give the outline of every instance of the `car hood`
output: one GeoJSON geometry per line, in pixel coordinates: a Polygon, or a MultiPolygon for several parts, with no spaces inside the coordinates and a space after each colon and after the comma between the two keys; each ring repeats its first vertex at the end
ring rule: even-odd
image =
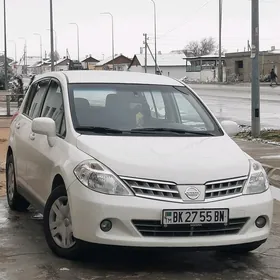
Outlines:
{"type": "Polygon", "coordinates": [[[234,178],[241,176],[247,176],[249,172],[249,161],[247,156],[237,145],[231,138],[226,135],[219,137],[145,137],[80,135],[77,139],[77,148],[104,164],[117,174],[121,176],[174,182],[178,184],[205,184],[206,182],[225,179],[234,178]]]}

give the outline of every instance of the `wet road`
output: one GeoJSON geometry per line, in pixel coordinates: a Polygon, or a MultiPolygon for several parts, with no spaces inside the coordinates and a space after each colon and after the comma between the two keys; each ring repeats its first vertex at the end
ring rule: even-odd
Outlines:
{"type": "Polygon", "coordinates": [[[121,250],[92,251],[87,252],[87,261],[73,262],[57,258],[50,252],[45,242],[43,234],[42,221],[33,219],[35,213],[31,212],[23,214],[12,212],[7,208],[5,199],[0,197],[0,280],[7,280],[35,279],[50,280],[101,280],[106,279],[110,280],[125,279],[129,280],[136,279],[159,280],[179,280],[183,279],[208,280],[220,279],[225,280],[239,280],[252,279],[256,280],[275,279],[280,279],[280,202],[275,202],[274,222],[271,236],[267,242],[257,251],[247,256],[233,256],[211,252],[195,253],[182,253],[176,252],[164,254],[150,251],[141,253],[131,251],[125,252],[121,250]]]}
{"type": "MultiPolygon", "coordinates": [[[[212,111],[219,120],[228,119],[233,120],[243,125],[250,125],[251,121],[251,88],[248,86],[231,86],[209,85],[198,85],[194,84],[190,85],[199,95],[212,111]]],[[[261,92],[261,123],[262,127],[280,129],[280,87],[272,87],[267,86],[260,88],[261,92]]]]}

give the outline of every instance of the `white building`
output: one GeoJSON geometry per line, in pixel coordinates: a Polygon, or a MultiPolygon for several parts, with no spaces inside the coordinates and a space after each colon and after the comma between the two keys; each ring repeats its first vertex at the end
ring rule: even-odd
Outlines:
{"type": "MultiPolygon", "coordinates": [[[[167,54],[157,54],[157,63],[161,71],[162,75],[169,76],[173,78],[181,79],[186,76],[186,59],[185,61],[186,56],[182,53],[171,53],[167,54]]],[[[145,54],[138,54],[134,56],[132,61],[127,71],[145,73],[145,54]]],[[[147,73],[155,73],[155,63],[151,55],[147,55],[147,73]]]]}
{"type": "MultiPolygon", "coordinates": [[[[218,74],[219,56],[215,54],[209,54],[211,55],[206,55],[194,57],[191,57],[185,58],[185,63],[186,71],[184,80],[187,82],[218,82],[218,74]]],[[[224,65],[225,60],[225,56],[223,54],[222,58],[223,68],[223,77],[224,83],[226,80],[226,68],[224,65]]]]}
{"type": "Polygon", "coordinates": [[[35,56],[27,56],[25,61],[24,58],[21,58],[18,63],[16,68],[17,74],[18,75],[32,74],[32,66],[36,64],[40,63],[41,59],[41,57],[35,56]]]}

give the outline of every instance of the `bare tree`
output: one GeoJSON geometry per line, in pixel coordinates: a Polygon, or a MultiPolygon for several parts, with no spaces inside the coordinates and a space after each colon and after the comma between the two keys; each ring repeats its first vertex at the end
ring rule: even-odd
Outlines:
{"type": "Polygon", "coordinates": [[[187,56],[187,53],[190,53],[195,56],[199,56],[200,54],[200,46],[198,41],[192,41],[185,47],[184,51],[187,56]]]}
{"type": "MultiPolygon", "coordinates": [[[[54,51],[54,61],[58,61],[60,58],[60,56],[58,52],[56,51],[54,51]]],[[[51,53],[50,52],[49,57],[51,57],[51,53]]]]}
{"type": "Polygon", "coordinates": [[[214,53],[217,49],[217,45],[214,38],[210,37],[208,38],[203,38],[200,42],[200,49],[201,55],[208,55],[214,53]]]}
{"type": "Polygon", "coordinates": [[[216,53],[218,50],[218,44],[217,46],[215,39],[212,37],[208,37],[210,38],[204,38],[200,40],[202,41],[192,41],[185,47],[184,51],[187,56],[190,53],[194,55],[195,56],[200,56],[212,54],[216,53]]]}

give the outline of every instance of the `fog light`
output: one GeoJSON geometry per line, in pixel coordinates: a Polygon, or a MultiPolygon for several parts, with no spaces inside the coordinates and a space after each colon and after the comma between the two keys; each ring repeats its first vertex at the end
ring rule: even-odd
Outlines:
{"type": "Polygon", "coordinates": [[[109,220],[104,220],[100,223],[100,227],[103,232],[109,232],[112,228],[112,222],[109,220]]]}
{"type": "Polygon", "coordinates": [[[261,216],[257,218],[255,222],[255,223],[258,228],[263,228],[266,224],[267,221],[265,217],[263,216],[261,216]]]}

